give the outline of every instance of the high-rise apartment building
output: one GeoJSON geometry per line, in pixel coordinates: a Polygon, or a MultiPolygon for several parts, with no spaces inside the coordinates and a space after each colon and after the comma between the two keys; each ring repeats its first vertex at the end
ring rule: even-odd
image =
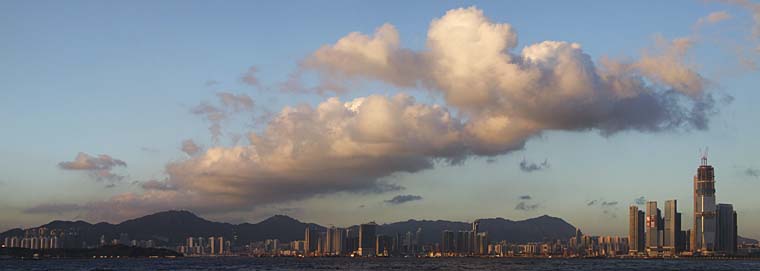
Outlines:
{"type": "Polygon", "coordinates": [[[442,238],[440,250],[442,254],[451,253],[455,252],[455,234],[453,231],[445,230],[442,233],[442,238]]]}
{"type": "Polygon", "coordinates": [[[304,251],[305,255],[309,255],[317,252],[319,245],[319,234],[318,230],[314,229],[310,226],[307,226],[305,230],[304,242],[304,251]]]}

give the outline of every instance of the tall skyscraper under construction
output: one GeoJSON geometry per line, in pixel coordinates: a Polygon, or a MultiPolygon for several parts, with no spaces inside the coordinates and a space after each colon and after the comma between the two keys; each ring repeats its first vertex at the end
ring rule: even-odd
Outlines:
{"type": "Polygon", "coordinates": [[[715,187],[714,168],[707,163],[707,157],[705,154],[701,159],[701,163],[694,178],[694,225],[691,238],[691,250],[696,253],[705,254],[709,254],[715,251],[716,229],[716,210],[715,187]]]}

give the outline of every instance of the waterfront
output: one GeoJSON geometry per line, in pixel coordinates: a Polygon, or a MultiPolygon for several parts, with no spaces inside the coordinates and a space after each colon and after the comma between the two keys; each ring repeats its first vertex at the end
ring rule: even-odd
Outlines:
{"type": "Polygon", "coordinates": [[[154,259],[64,259],[56,260],[22,261],[16,260],[0,261],[0,270],[160,270],[299,270],[310,269],[333,270],[560,270],[706,270],[760,270],[760,260],[711,260],[689,259],[659,260],[627,259],[537,259],[515,258],[339,258],[259,258],[237,257],[207,257],[203,258],[154,259]]]}

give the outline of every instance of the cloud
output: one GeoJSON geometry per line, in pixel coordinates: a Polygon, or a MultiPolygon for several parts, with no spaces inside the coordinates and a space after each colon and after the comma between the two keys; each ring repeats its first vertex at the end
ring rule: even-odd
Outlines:
{"type": "Polygon", "coordinates": [[[165,181],[151,180],[148,181],[144,182],[141,183],[141,187],[145,190],[177,190],[165,181]]]}
{"type": "Polygon", "coordinates": [[[408,194],[410,195],[398,195],[389,200],[385,200],[385,202],[389,204],[396,205],[406,203],[408,202],[421,200],[424,198],[421,196],[408,194]]]}
{"type": "Polygon", "coordinates": [[[760,3],[755,3],[751,1],[747,0],[724,0],[720,2],[722,2],[738,6],[743,8],[751,13],[754,24],[753,23],[752,35],[756,38],[760,38],[760,3]]]}
{"type": "Polygon", "coordinates": [[[219,101],[219,105],[214,105],[207,102],[203,102],[198,105],[191,108],[190,113],[201,116],[210,123],[209,130],[211,132],[212,138],[217,144],[222,134],[222,122],[228,118],[230,114],[253,110],[254,104],[253,100],[246,94],[242,93],[237,95],[232,93],[222,92],[218,92],[216,95],[219,101]]]}
{"type": "Polygon", "coordinates": [[[443,17],[432,20],[428,31],[426,49],[414,51],[401,47],[397,30],[390,24],[383,25],[371,36],[352,32],[334,44],[323,46],[304,61],[303,69],[316,72],[324,83],[337,84],[359,80],[377,80],[400,87],[422,86],[442,95],[447,105],[455,108],[467,119],[466,132],[474,139],[470,142],[474,153],[480,155],[496,155],[522,148],[527,139],[548,130],[582,131],[596,130],[605,135],[630,130],[653,132],[678,129],[707,129],[710,114],[714,113],[714,102],[711,95],[705,92],[707,81],[682,60],[692,43],[689,39],[659,40],[657,45],[636,61],[617,61],[603,58],[598,64],[576,43],[560,41],[545,41],[528,45],[517,52],[517,34],[510,24],[491,22],[480,9],[470,8],[449,10],[443,17]]]}
{"type": "Polygon", "coordinates": [[[45,203],[47,204],[42,204],[23,210],[24,213],[29,214],[56,214],[60,215],[61,214],[71,212],[78,211],[83,207],[77,204],[67,204],[63,203],[59,204],[55,204],[45,203]]]}
{"type": "Polygon", "coordinates": [[[634,198],[634,203],[637,205],[644,205],[646,202],[646,198],[643,196],[640,197],[635,199],[634,198]]]}
{"type": "Polygon", "coordinates": [[[700,18],[697,22],[697,26],[704,24],[712,24],[727,20],[731,18],[732,17],[728,12],[724,11],[716,11],[718,12],[713,12],[704,17],[700,18]]]}
{"type": "Polygon", "coordinates": [[[602,214],[611,218],[616,218],[617,216],[614,211],[616,205],[617,206],[618,205],[618,201],[607,201],[600,199],[595,199],[590,201],[586,202],[586,206],[590,207],[591,208],[597,208],[602,211],[601,212],[602,214]]]}
{"type": "Polygon", "coordinates": [[[58,164],[59,168],[65,170],[71,170],[84,171],[88,173],[88,175],[98,181],[107,181],[112,184],[122,180],[124,176],[113,173],[112,170],[117,167],[127,167],[126,162],[111,157],[111,156],[103,154],[96,156],[91,156],[85,153],[79,152],[73,161],[65,161],[58,164]]]}
{"type": "Polygon", "coordinates": [[[340,192],[379,193],[400,190],[400,186],[388,183],[382,179],[398,173],[412,173],[433,167],[436,161],[452,163],[463,159],[467,152],[464,145],[463,124],[444,108],[436,105],[418,104],[412,96],[400,94],[391,97],[374,95],[343,102],[336,98],[332,98],[314,107],[306,105],[285,108],[271,120],[263,131],[250,133],[248,137],[249,145],[209,148],[204,153],[167,165],[166,170],[170,177],[168,182],[182,191],[190,191],[197,195],[214,199],[221,198],[239,201],[241,207],[249,208],[254,205],[297,200],[321,194],[340,192]]]}
{"type": "Polygon", "coordinates": [[[196,154],[203,149],[202,148],[202,147],[198,145],[191,139],[187,139],[183,141],[181,146],[181,150],[187,154],[187,155],[192,156],[196,154]]]}
{"type": "Polygon", "coordinates": [[[515,206],[515,210],[526,211],[531,211],[535,210],[541,206],[537,203],[533,204],[526,202],[520,202],[515,206]]]}
{"type": "Polygon", "coordinates": [[[516,206],[515,205],[515,210],[524,211],[532,211],[539,208],[541,204],[537,203],[532,202],[533,198],[529,195],[521,195],[523,196],[519,196],[519,201],[520,200],[516,206]]]}
{"type": "Polygon", "coordinates": [[[260,84],[259,80],[256,74],[258,73],[258,69],[256,67],[252,66],[240,77],[241,81],[249,85],[255,86],[259,86],[260,84]]]}
{"type": "Polygon", "coordinates": [[[417,80],[421,75],[417,67],[422,64],[421,56],[410,50],[400,48],[400,38],[394,26],[386,23],[377,29],[372,37],[357,32],[353,32],[337,41],[334,45],[326,45],[316,51],[301,64],[304,69],[317,70],[325,80],[319,90],[327,89],[338,92],[346,91],[346,88],[339,86],[340,82],[356,78],[378,78],[400,86],[413,87],[417,85],[417,80]]]}
{"type": "Polygon", "coordinates": [[[760,169],[752,168],[748,168],[744,171],[745,175],[746,175],[751,177],[760,178],[760,169]]]}
{"type": "Polygon", "coordinates": [[[539,164],[537,164],[533,162],[529,162],[524,159],[520,162],[519,166],[520,168],[523,172],[529,172],[540,171],[546,169],[548,169],[550,166],[548,162],[548,160],[545,160],[539,164]]]}
{"type": "Polygon", "coordinates": [[[236,94],[224,92],[220,92],[216,94],[222,104],[226,108],[230,108],[234,112],[249,111],[253,109],[254,105],[254,101],[246,94],[241,93],[236,95],[236,94]]]}

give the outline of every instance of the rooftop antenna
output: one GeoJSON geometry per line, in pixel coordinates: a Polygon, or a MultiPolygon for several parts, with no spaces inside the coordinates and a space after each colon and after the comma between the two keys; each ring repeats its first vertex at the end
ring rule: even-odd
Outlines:
{"type": "Polygon", "coordinates": [[[708,148],[707,146],[702,154],[701,161],[702,166],[703,165],[708,165],[707,161],[708,157],[709,146],[708,148]]]}

